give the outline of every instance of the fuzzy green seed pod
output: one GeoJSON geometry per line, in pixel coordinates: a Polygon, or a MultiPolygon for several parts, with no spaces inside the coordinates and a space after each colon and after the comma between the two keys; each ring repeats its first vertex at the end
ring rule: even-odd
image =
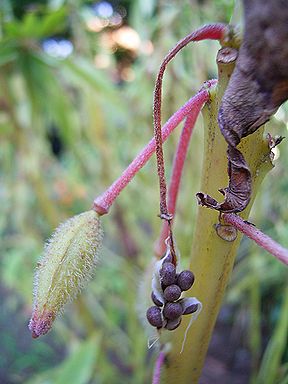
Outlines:
{"type": "Polygon", "coordinates": [[[34,301],[33,313],[29,324],[29,328],[32,333],[32,337],[36,338],[47,333],[50,329],[55,318],[62,309],[65,304],[75,298],[85,283],[91,278],[95,264],[97,260],[97,255],[102,243],[103,233],[100,222],[99,216],[96,212],[91,210],[70,218],[59,226],[54,233],[45,246],[43,258],[38,264],[35,278],[34,301]]]}

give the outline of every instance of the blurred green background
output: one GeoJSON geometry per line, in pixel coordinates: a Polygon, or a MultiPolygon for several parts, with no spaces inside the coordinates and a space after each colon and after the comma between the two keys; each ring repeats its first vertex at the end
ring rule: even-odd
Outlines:
{"type": "MultiPolygon", "coordinates": [[[[108,1],[58,0],[1,0],[0,5],[0,230],[1,235],[0,328],[0,383],[19,384],[150,383],[155,354],[147,349],[147,336],[138,315],[142,300],[138,293],[143,273],[153,255],[153,246],[161,225],[158,217],[158,190],[155,161],[151,160],[121,195],[108,216],[103,218],[105,237],[101,260],[93,279],[75,302],[69,305],[50,333],[40,339],[32,340],[27,325],[31,311],[34,267],[41,254],[44,242],[58,224],[66,218],[91,208],[93,199],[110,185],[152,136],[152,104],[154,80],[163,57],[178,40],[200,25],[211,22],[229,22],[235,3],[228,0],[207,1],[139,0],[108,1]]],[[[231,281],[210,347],[201,383],[227,383],[288,384],[288,357],[287,338],[288,316],[288,275],[284,266],[249,241],[243,239],[231,281]]],[[[165,77],[163,115],[163,122],[198,90],[204,80],[217,77],[215,59],[218,47],[217,42],[204,42],[187,47],[170,65],[165,77]]],[[[285,140],[277,150],[274,169],[266,179],[256,202],[251,220],[284,246],[288,247],[288,155],[288,147],[285,140]]],[[[175,224],[176,235],[184,266],[187,261],[191,246],[196,205],[195,194],[198,190],[202,158],[202,126],[200,118],[192,140],[183,180],[175,224]]],[[[284,104],[266,129],[273,134],[287,135],[288,109],[284,104]]],[[[180,129],[164,145],[168,176],[180,129]]]]}

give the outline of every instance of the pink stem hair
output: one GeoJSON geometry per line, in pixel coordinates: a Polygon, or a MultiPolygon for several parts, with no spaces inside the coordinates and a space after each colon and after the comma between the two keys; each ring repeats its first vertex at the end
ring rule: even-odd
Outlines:
{"type": "Polygon", "coordinates": [[[286,265],[288,265],[288,249],[283,247],[275,241],[255,227],[254,225],[244,221],[243,219],[235,214],[231,213],[225,213],[222,217],[226,223],[232,225],[244,234],[253,240],[261,247],[265,249],[279,260],[286,265]]]}
{"type": "Polygon", "coordinates": [[[191,42],[193,42],[207,39],[220,40],[224,38],[227,31],[227,26],[223,24],[213,24],[211,25],[206,25],[191,33],[178,42],[174,48],[167,54],[162,63],[159,70],[155,85],[154,96],[153,114],[154,122],[154,133],[156,144],[157,170],[159,179],[160,193],[160,216],[170,222],[171,218],[171,214],[168,210],[167,205],[167,193],[163,152],[162,145],[163,139],[161,133],[161,114],[162,92],[162,85],[164,72],[169,62],[176,56],[178,52],[191,42]]]}
{"type": "MultiPolygon", "coordinates": [[[[142,150],[130,164],[121,175],[107,190],[94,200],[93,208],[99,215],[107,214],[111,206],[120,193],[128,184],[137,173],[147,162],[155,151],[156,147],[155,137],[142,149],[142,150]]],[[[195,114],[198,114],[204,104],[209,98],[209,92],[204,87],[193,97],[176,112],[169,119],[162,129],[162,140],[165,141],[182,120],[193,110],[195,110],[195,114]]],[[[208,82],[208,87],[211,82],[208,82]]]]}

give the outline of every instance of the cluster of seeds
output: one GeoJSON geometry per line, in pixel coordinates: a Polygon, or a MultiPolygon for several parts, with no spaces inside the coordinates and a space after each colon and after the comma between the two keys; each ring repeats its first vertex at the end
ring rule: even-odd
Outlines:
{"type": "Polygon", "coordinates": [[[194,276],[192,272],[188,270],[184,270],[178,274],[176,272],[176,268],[172,262],[171,258],[168,255],[163,262],[159,274],[160,281],[163,294],[163,302],[158,299],[156,294],[152,291],[151,297],[155,306],[151,306],[146,312],[147,319],[150,324],[158,329],[164,328],[168,330],[173,330],[177,328],[181,322],[182,315],[187,315],[196,312],[198,308],[198,304],[192,304],[188,297],[181,299],[182,292],[190,289],[194,282],[194,276]]]}

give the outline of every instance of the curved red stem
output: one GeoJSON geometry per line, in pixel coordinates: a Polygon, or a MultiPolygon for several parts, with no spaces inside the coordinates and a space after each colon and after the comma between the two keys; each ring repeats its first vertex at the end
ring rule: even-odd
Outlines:
{"type": "Polygon", "coordinates": [[[159,178],[160,194],[160,215],[162,218],[171,219],[167,206],[165,173],[162,143],[163,141],[161,133],[161,105],[162,87],[163,77],[167,64],[176,56],[178,52],[188,44],[192,42],[208,39],[216,40],[220,40],[224,37],[227,30],[227,26],[223,24],[214,24],[210,25],[206,25],[191,33],[178,42],[174,48],[166,55],[160,67],[155,84],[153,109],[154,127],[154,133],[156,144],[157,170],[159,178]]]}

